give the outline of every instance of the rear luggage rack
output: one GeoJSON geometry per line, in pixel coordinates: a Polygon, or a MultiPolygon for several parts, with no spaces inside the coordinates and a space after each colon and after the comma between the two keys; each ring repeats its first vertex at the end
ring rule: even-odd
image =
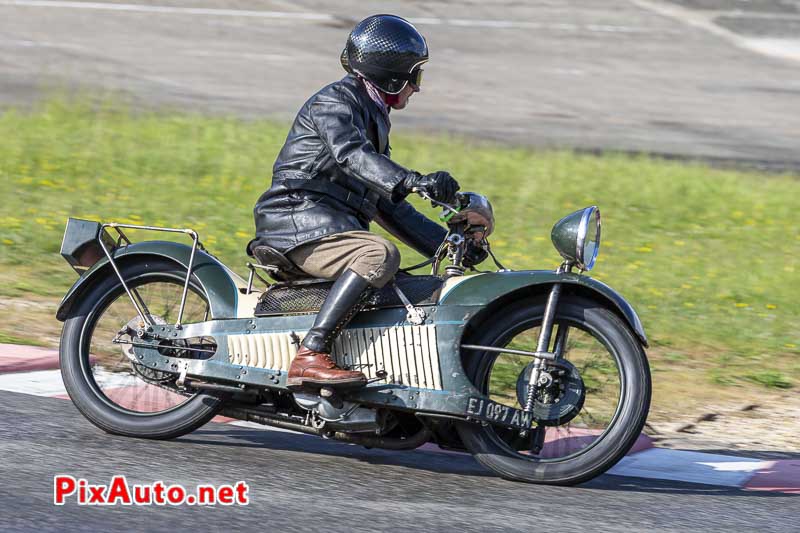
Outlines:
{"type": "Polygon", "coordinates": [[[124,232],[123,228],[128,229],[185,234],[192,238],[192,246],[175,328],[180,329],[197,248],[204,249],[195,230],[184,228],[171,228],[152,226],[116,223],[105,223],[69,218],[62,243],[61,254],[80,274],[101,259],[100,250],[105,255],[124,288],[139,316],[144,327],[154,325],[144,304],[134,297],[135,291],[130,289],[122,276],[112,254],[119,248],[133,243],[124,232]],[[118,235],[116,241],[106,229],[113,229],[118,235]]]}

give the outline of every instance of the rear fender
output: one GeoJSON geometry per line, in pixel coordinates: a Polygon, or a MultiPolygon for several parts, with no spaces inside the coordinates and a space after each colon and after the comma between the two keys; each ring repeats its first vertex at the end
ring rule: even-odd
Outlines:
{"type": "Polygon", "coordinates": [[[551,271],[514,271],[483,274],[462,278],[440,297],[440,305],[482,306],[482,311],[471,320],[471,325],[487,317],[495,316],[499,310],[513,300],[538,294],[546,294],[554,283],[563,283],[577,293],[600,303],[620,316],[634,332],[643,346],[648,347],[648,341],[642,323],[632,306],[616,291],[607,285],[589,277],[573,273],[558,273],[551,271]]]}
{"type": "MultiPolygon", "coordinates": [[[[239,287],[244,286],[244,280],[211,255],[198,249],[195,254],[193,273],[210,301],[210,316],[215,319],[236,317],[239,297],[239,287]]],[[[118,248],[112,254],[118,266],[128,262],[145,260],[149,257],[166,258],[188,269],[191,247],[184,244],[166,241],[145,241],[118,248]]],[[[80,296],[91,284],[107,275],[115,275],[107,257],[104,257],[83,274],[69,290],[58,307],[56,318],[62,322],[68,317],[73,306],[80,296]]]]}

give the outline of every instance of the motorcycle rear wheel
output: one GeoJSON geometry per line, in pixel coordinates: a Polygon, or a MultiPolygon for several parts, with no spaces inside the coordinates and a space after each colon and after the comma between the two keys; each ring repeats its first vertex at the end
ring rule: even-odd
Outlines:
{"type": "MultiPolygon", "coordinates": [[[[93,283],[81,296],[64,324],[60,346],[60,363],[63,381],[70,398],[81,413],[91,422],[108,433],[132,437],[155,439],[171,439],[191,432],[208,422],[219,412],[227,395],[216,391],[181,393],[174,385],[175,376],[159,372],[157,376],[125,359],[121,345],[117,354],[96,348],[100,345],[110,346],[109,329],[101,324],[123,328],[129,319],[138,316],[118,277],[109,268],[107,275],[93,283]],[[135,387],[146,386],[144,402],[129,400],[131,394],[141,394],[135,387]],[[120,318],[112,309],[124,309],[120,318]],[[105,366],[105,371],[98,372],[98,366],[105,366]],[[120,388],[125,388],[124,395],[118,393],[120,388]]],[[[141,297],[152,314],[163,324],[178,307],[179,299],[186,273],[185,269],[168,260],[149,259],[120,265],[120,272],[130,288],[148,296],[141,297]]],[[[207,305],[207,298],[196,280],[190,283],[189,298],[207,305]]],[[[205,318],[200,310],[193,321],[205,318]]]]}
{"type": "MultiPolygon", "coordinates": [[[[553,447],[563,446],[563,440],[545,441],[540,451],[531,451],[516,431],[474,423],[458,423],[457,429],[463,443],[479,462],[506,479],[540,484],[573,485],[587,481],[605,472],[620,460],[635,443],[646,421],[651,395],[650,373],[646,355],[640,343],[630,329],[617,315],[593,301],[565,294],[559,302],[555,322],[559,327],[566,326],[577,331],[578,342],[593,342],[594,350],[606,352],[606,363],[599,363],[607,374],[617,374],[616,388],[604,396],[599,391],[589,369],[584,377],[587,403],[601,407],[611,403],[606,412],[596,417],[608,422],[598,430],[585,425],[575,430],[581,437],[566,440],[581,443],[567,451],[553,453],[553,447]]],[[[502,316],[481,327],[481,335],[469,341],[474,344],[502,347],[507,346],[523,332],[532,331],[541,324],[545,305],[541,298],[516,302],[503,311],[502,316]]],[[[491,387],[498,381],[491,376],[499,355],[487,352],[482,354],[471,353],[464,357],[465,371],[477,388],[494,399],[503,399],[491,387]]],[[[542,430],[550,433],[567,430],[563,435],[570,437],[571,422],[563,427],[548,427],[542,430]]],[[[516,395],[506,394],[504,403],[522,408],[516,395]]],[[[577,367],[591,368],[575,361],[567,351],[563,357],[577,367]]],[[[581,412],[585,413],[589,406],[581,405],[581,412]]],[[[528,345],[524,349],[536,349],[528,345]]]]}

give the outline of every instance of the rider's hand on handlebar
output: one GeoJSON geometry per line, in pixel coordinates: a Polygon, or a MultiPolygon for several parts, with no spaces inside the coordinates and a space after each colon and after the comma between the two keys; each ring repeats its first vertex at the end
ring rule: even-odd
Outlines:
{"type": "Polygon", "coordinates": [[[456,194],[460,187],[457,181],[447,171],[438,171],[425,175],[414,174],[405,179],[403,184],[405,189],[410,192],[416,189],[422,190],[434,200],[453,205],[456,199],[456,194]]]}

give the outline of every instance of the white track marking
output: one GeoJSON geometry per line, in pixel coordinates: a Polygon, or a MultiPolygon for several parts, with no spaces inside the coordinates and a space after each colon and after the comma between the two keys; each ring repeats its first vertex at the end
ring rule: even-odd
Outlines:
{"type": "Polygon", "coordinates": [[[45,370],[47,371],[21,372],[4,374],[0,375],[0,390],[27,394],[39,396],[53,396],[66,394],[61,375],[60,370],[45,370]]]}
{"type": "MultiPolygon", "coordinates": [[[[189,56],[200,57],[213,57],[239,59],[252,59],[270,61],[296,61],[299,56],[295,56],[276,54],[255,53],[239,52],[223,52],[200,50],[189,50],[179,52],[180,54],[189,56]]],[[[257,295],[261,293],[253,293],[257,295]]]]}
{"type": "Polygon", "coordinates": [[[763,13],[751,11],[715,11],[715,16],[722,16],[726,18],[739,18],[756,19],[779,20],[785,21],[786,20],[796,20],[800,21],[800,14],[784,13],[763,13]]]}
{"type": "Polygon", "coordinates": [[[289,12],[240,10],[213,8],[200,8],[165,6],[137,4],[120,4],[96,2],[77,2],[54,0],[0,0],[0,5],[27,7],[36,7],[99,10],[133,12],[223,16],[256,17],[263,18],[308,20],[330,22],[336,19],[331,15],[327,14],[300,12],[289,12]]]}
{"type": "MultiPolygon", "coordinates": [[[[138,4],[121,4],[97,2],[80,2],[61,0],[0,0],[0,6],[9,6],[43,8],[56,8],[151,13],[242,17],[320,22],[337,22],[342,18],[326,13],[268,11],[213,8],[181,7],[138,4]]],[[[538,29],[577,32],[617,33],[652,33],[657,30],[650,28],[616,25],[554,23],[506,20],[444,18],[422,17],[409,19],[412,23],[420,25],[437,25],[482,28],[511,29],[538,29]]]]}
{"type": "Polygon", "coordinates": [[[17,40],[0,40],[0,46],[22,48],[44,47],[51,48],[66,48],[78,50],[84,50],[85,48],[81,46],[72,44],[47,41],[41,41],[23,40],[19,39],[17,40]]]}
{"type": "MultiPolygon", "coordinates": [[[[50,370],[0,374],[0,390],[23,393],[39,396],[54,396],[66,394],[60,370],[50,370]]],[[[100,367],[95,367],[92,373],[103,389],[108,389],[129,386],[143,383],[140,381],[131,381],[132,374],[126,373],[118,373],[106,371],[100,367]]]]}
{"type": "MultiPolygon", "coordinates": [[[[717,15],[751,17],[755,15],[750,13],[743,14],[733,11],[729,12],[711,11],[697,11],[671,4],[667,5],[653,0],[630,0],[634,5],[665,17],[673,18],[693,27],[701,29],[728,41],[737,47],[762,54],[791,60],[800,61],[800,39],[785,39],[750,37],[745,37],[714,23],[714,19],[717,15]]],[[[772,16],[760,16],[757,18],[787,18],[784,14],[772,16]]],[[[790,20],[797,20],[796,16],[790,16],[790,20]]]]}
{"type": "Polygon", "coordinates": [[[652,448],[624,458],[607,473],[623,476],[679,481],[722,486],[741,487],[758,471],[771,467],[773,462],[750,458],[657,448],[652,448]]]}
{"type": "Polygon", "coordinates": [[[751,50],[764,54],[796,61],[800,61],[800,39],[766,38],[747,39],[743,46],[751,50]]]}

